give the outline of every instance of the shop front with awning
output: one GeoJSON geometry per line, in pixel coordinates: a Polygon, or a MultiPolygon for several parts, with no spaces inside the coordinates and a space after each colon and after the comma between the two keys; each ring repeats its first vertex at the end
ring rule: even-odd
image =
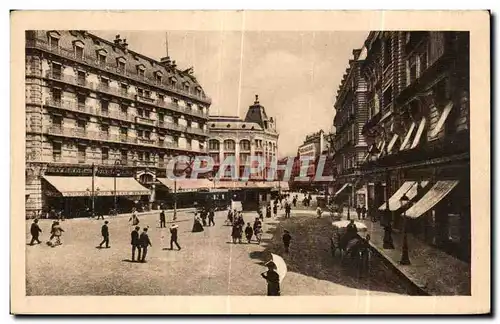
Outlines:
{"type": "Polygon", "coordinates": [[[417,196],[419,188],[418,189],[419,185],[421,189],[425,189],[429,182],[427,181],[421,181],[420,183],[416,181],[405,181],[401,186],[389,199],[388,202],[384,202],[379,208],[380,211],[387,211],[387,205],[389,205],[389,211],[396,211],[403,207],[400,201],[401,197],[406,194],[410,201],[411,201],[417,196]]]}
{"type": "Polygon", "coordinates": [[[47,208],[57,211],[61,211],[66,217],[80,217],[89,212],[92,208],[92,199],[94,202],[94,213],[108,214],[114,208],[116,196],[118,212],[128,212],[142,200],[147,201],[147,197],[152,193],[149,189],[143,186],[135,179],[131,177],[115,177],[69,176],[43,176],[44,182],[44,194],[47,198],[47,208]]]}
{"type": "Polygon", "coordinates": [[[335,198],[336,198],[343,193],[345,193],[349,190],[346,190],[351,187],[351,184],[349,183],[344,183],[342,187],[335,192],[334,197],[335,198]]]}
{"type": "Polygon", "coordinates": [[[443,181],[437,181],[429,190],[425,195],[406,211],[406,217],[410,218],[415,219],[421,216],[430,210],[441,201],[458,185],[459,181],[455,180],[447,180],[443,181]]]}

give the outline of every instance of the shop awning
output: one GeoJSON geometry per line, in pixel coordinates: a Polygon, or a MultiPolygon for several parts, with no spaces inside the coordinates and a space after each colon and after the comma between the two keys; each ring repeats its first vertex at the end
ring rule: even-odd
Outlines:
{"type": "Polygon", "coordinates": [[[442,113],[435,127],[431,133],[431,137],[434,137],[438,135],[442,128],[451,111],[453,107],[453,102],[450,101],[444,108],[442,113]]]}
{"type": "Polygon", "coordinates": [[[188,191],[196,191],[202,189],[210,189],[214,187],[213,182],[207,179],[177,179],[177,180],[165,178],[157,178],[157,180],[168,188],[169,190],[174,191],[176,185],[176,190],[185,192],[188,191]]]}
{"type": "MultiPolygon", "coordinates": [[[[116,196],[137,196],[150,195],[150,190],[142,185],[135,179],[131,177],[116,177],[116,196]]],[[[95,177],[95,182],[94,189],[99,188],[98,196],[113,196],[115,192],[115,177],[95,177]]]]}
{"type": "MultiPolygon", "coordinates": [[[[48,182],[64,197],[90,196],[92,193],[92,177],[68,176],[44,176],[44,179],[48,182]]],[[[121,196],[137,196],[148,195],[150,194],[150,190],[141,185],[138,181],[131,177],[116,177],[116,195],[121,196]]],[[[115,194],[114,185],[115,177],[94,177],[94,196],[112,196],[115,194]]]]}
{"type": "Polygon", "coordinates": [[[387,150],[388,154],[390,154],[391,153],[394,146],[399,136],[398,134],[394,134],[391,140],[388,145],[387,150]]]}
{"type": "MultiPolygon", "coordinates": [[[[403,184],[389,199],[389,211],[395,211],[402,207],[400,202],[400,198],[405,194],[411,200],[417,196],[418,190],[418,182],[414,181],[408,181],[403,183],[403,184]]],[[[424,188],[428,185],[429,181],[421,181],[420,184],[421,187],[424,188]]],[[[382,211],[386,210],[387,203],[383,203],[378,209],[382,211]]]]}
{"type": "Polygon", "coordinates": [[[421,137],[424,132],[426,121],[425,117],[423,118],[422,118],[419,124],[419,126],[415,135],[415,137],[411,146],[411,150],[412,149],[418,146],[420,142],[421,137]]]}
{"type": "Polygon", "coordinates": [[[413,122],[410,127],[403,141],[403,142],[400,147],[400,150],[405,150],[408,145],[409,142],[414,130],[416,126],[417,125],[413,122]]]}
{"type": "Polygon", "coordinates": [[[349,186],[350,186],[350,183],[347,183],[343,185],[334,195],[335,198],[337,196],[342,192],[349,186]]]}
{"type": "Polygon", "coordinates": [[[406,212],[406,216],[410,218],[417,218],[432,208],[451,192],[454,188],[458,185],[459,181],[453,180],[441,181],[436,182],[428,192],[418,201],[410,208],[406,212]]]}

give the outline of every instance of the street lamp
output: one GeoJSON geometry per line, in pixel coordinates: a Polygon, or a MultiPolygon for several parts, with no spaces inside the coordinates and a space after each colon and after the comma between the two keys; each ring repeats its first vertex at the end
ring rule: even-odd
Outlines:
{"type": "Polygon", "coordinates": [[[97,194],[100,190],[101,189],[97,187],[94,192],[94,188],[92,185],[92,190],[91,190],[88,188],[85,190],[91,194],[91,217],[93,218],[95,215],[95,211],[94,213],[95,207],[95,191],[97,191],[97,194]]]}
{"type": "Polygon", "coordinates": [[[115,160],[114,167],[114,214],[117,215],[118,215],[117,208],[117,177],[120,176],[120,172],[119,169],[116,168],[121,165],[121,161],[119,160],[115,160]]]}
{"type": "MultiPolygon", "coordinates": [[[[403,234],[403,238],[402,253],[400,263],[402,265],[410,265],[411,263],[409,257],[408,251],[407,232],[406,210],[405,209],[403,216],[403,221],[404,225],[403,226],[404,230],[403,234]]],[[[405,193],[400,199],[400,203],[402,207],[408,203],[409,199],[405,193]]]]}

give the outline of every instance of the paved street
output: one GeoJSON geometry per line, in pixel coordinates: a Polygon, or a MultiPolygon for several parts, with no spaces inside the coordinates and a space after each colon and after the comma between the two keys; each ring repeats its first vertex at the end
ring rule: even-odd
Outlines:
{"type": "MultiPolygon", "coordinates": [[[[181,251],[165,249],[169,243],[169,231],[158,227],[158,215],[144,215],[140,217],[142,227],[150,225],[149,233],[153,246],[148,252],[148,262],[144,264],[130,262],[130,232],[132,228],[128,222],[128,217],[110,218],[111,248],[106,249],[95,248],[101,240],[100,231],[103,220],[73,219],[61,223],[65,232],[62,238],[63,245],[53,248],[44,243],[36,246],[27,246],[27,295],[250,295],[257,296],[266,294],[266,282],[259,276],[265,269],[262,264],[268,251],[282,255],[281,236],[284,227],[289,229],[293,238],[290,255],[285,256],[289,271],[282,285],[282,295],[355,295],[378,294],[407,294],[406,284],[378,258],[373,258],[370,276],[359,278],[352,271],[331,257],[329,249],[330,222],[328,218],[316,219],[311,213],[296,211],[291,220],[271,221],[265,223],[264,229],[265,233],[263,244],[230,244],[230,227],[222,225],[226,213],[217,213],[216,226],[206,228],[202,233],[191,233],[193,213],[185,212],[179,213],[179,242],[182,247],[181,251]]],[[[42,241],[47,241],[50,229],[51,220],[41,220],[42,241]]],[[[245,221],[252,221],[255,214],[245,214],[245,221]]],[[[30,222],[26,222],[28,234],[30,222]]],[[[30,237],[27,233],[27,243],[30,237]]]]}

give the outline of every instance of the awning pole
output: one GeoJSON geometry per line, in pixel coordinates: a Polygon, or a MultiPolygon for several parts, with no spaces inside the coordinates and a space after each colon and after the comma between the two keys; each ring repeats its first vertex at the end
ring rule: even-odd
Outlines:
{"type": "Polygon", "coordinates": [[[91,187],[92,193],[91,201],[92,205],[91,204],[92,212],[92,217],[96,216],[95,215],[94,210],[95,199],[94,198],[95,194],[94,190],[95,180],[95,165],[96,164],[92,163],[92,189],[91,187]]]}
{"type": "Polygon", "coordinates": [[[176,220],[177,218],[177,183],[175,178],[174,180],[174,207],[173,216],[173,220],[176,220]]]}

